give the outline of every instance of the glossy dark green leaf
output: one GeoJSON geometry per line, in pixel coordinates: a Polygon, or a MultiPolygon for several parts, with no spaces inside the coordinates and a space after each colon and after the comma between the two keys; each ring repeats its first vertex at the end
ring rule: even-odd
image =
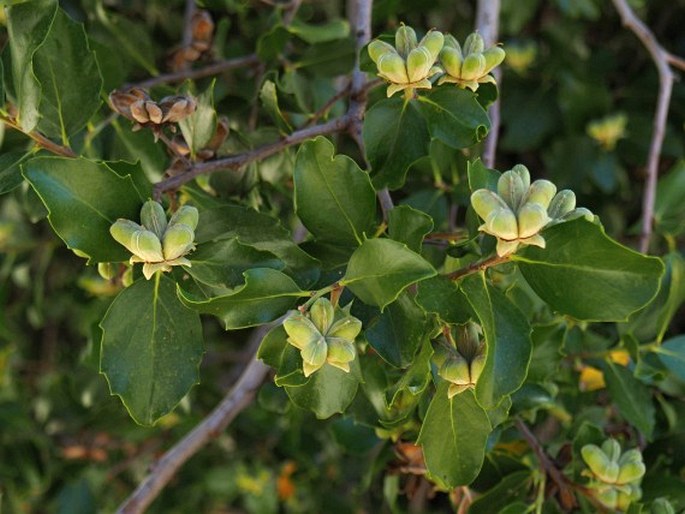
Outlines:
{"type": "Polygon", "coordinates": [[[636,379],[630,371],[624,367],[607,360],[603,362],[604,377],[608,391],[612,399],[616,404],[621,415],[647,437],[651,439],[655,421],[655,410],[652,400],[651,392],[648,387],[636,379]]]}
{"type": "Polygon", "coordinates": [[[476,477],[482,467],[487,439],[491,430],[490,422],[485,412],[476,400],[472,390],[468,390],[449,399],[447,394],[448,382],[441,382],[429,406],[417,441],[422,447],[428,476],[443,487],[450,488],[471,483],[476,477]]]}
{"type": "Polygon", "coordinates": [[[349,261],[346,273],[340,283],[348,288],[366,304],[378,306],[383,310],[385,306],[393,302],[406,287],[419,281],[436,275],[435,269],[422,257],[408,249],[405,245],[389,239],[372,239],[364,242],[353,254],[349,261]]]}
{"type": "Polygon", "coordinates": [[[58,9],[49,32],[42,45],[38,48],[33,57],[34,74],[41,85],[40,120],[38,128],[48,136],[61,139],[63,144],[68,145],[70,136],[81,130],[100,107],[102,80],[94,52],[89,49],[87,37],[83,25],[73,21],[62,9],[58,9]]]}
{"type": "Polygon", "coordinates": [[[282,134],[287,134],[292,131],[292,127],[285,117],[279,105],[277,92],[274,81],[269,80],[265,80],[260,91],[260,100],[265,109],[269,114],[276,125],[282,134]]]}
{"type": "Polygon", "coordinates": [[[292,345],[287,342],[288,336],[281,324],[268,331],[270,332],[263,338],[256,356],[276,371],[274,382],[278,387],[289,386],[300,386],[305,384],[309,381],[310,377],[305,377],[303,371],[303,362],[300,356],[300,352],[292,345]]]}
{"type": "Polygon", "coordinates": [[[408,205],[400,205],[391,210],[388,217],[388,236],[392,239],[405,244],[413,251],[420,253],[422,244],[424,237],[432,231],[433,227],[433,220],[429,215],[408,205]]]}
{"type": "Polygon", "coordinates": [[[399,368],[405,368],[411,364],[418,350],[427,338],[427,320],[424,313],[411,296],[405,293],[400,295],[398,299],[389,305],[371,325],[365,330],[364,334],[368,342],[387,363],[399,368]]]}
{"type": "Polygon", "coordinates": [[[155,182],[161,178],[168,164],[168,157],[162,146],[155,142],[152,132],[147,130],[131,131],[132,124],[127,120],[116,119],[111,123],[117,134],[112,151],[112,157],[118,159],[123,159],[130,162],[139,162],[149,180],[155,182]]]}
{"type": "Polygon", "coordinates": [[[292,402],[302,408],[310,410],[320,419],[325,419],[335,414],[344,412],[354,399],[357,393],[361,376],[358,358],[350,363],[350,373],[327,364],[311,375],[305,384],[294,387],[286,386],[285,389],[292,402]]]}
{"type": "Polygon", "coordinates": [[[282,270],[284,266],[283,262],[270,252],[258,250],[250,246],[242,244],[236,239],[206,243],[199,246],[196,251],[189,255],[192,265],[186,271],[196,280],[213,287],[231,288],[242,284],[244,280],[243,273],[252,268],[268,268],[282,270]]]}
{"type": "Polygon", "coordinates": [[[553,378],[558,371],[561,360],[563,355],[562,351],[566,330],[565,324],[554,324],[546,325],[535,325],[531,336],[533,347],[532,356],[526,379],[543,383],[547,380],[553,378]]]}
{"type": "Polygon", "coordinates": [[[431,137],[439,140],[452,148],[459,149],[468,147],[483,139],[487,134],[490,124],[486,111],[478,102],[474,93],[469,90],[453,87],[444,87],[430,90],[427,94],[419,96],[417,105],[427,124],[431,137]]]}
{"type": "Polygon", "coordinates": [[[212,138],[216,130],[217,122],[216,112],[214,108],[214,80],[205,91],[196,97],[197,105],[195,112],[179,122],[179,126],[186,142],[191,151],[191,155],[195,155],[200,150],[206,146],[212,138]]]}
{"type": "Polygon", "coordinates": [[[31,184],[49,211],[48,218],[54,230],[64,241],[68,247],[81,252],[96,262],[114,262],[127,260],[131,254],[110,236],[109,229],[116,219],[123,218],[138,221],[140,208],[145,199],[140,197],[132,179],[128,177],[121,177],[104,163],[97,163],[83,158],[73,159],[58,157],[42,157],[32,159],[23,166],[24,175],[31,184]]]}
{"type": "Polygon", "coordinates": [[[509,474],[496,485],[474,501],[469,508],[469,514],[489,514],[498,513],[511,504],[518,501],[525,501],[528,496],[528,492],[532,483],[531,471],[527,470],[522,470],[509,474]]]}
{"type": "Polygon", "coordinates": [[[685,194],[685,160],[679,160],[668,173],[659,179],[656,195],[654,217],[655,228],[660,232],[670,234],[676,236],[685,232],[685,203],[681,200],[685,194]]]}
{"type": "Polygon", "coordinates": [[[480,159],[475,159],[477,160],[468,163],[468,177],[469,187],[472,192],[482,188],[494,191],[497,191],[497,185],[499,178],[502,175],[496,170],[487,168],[480,159]]]}
{"type": "Polygon", "coordinates": [[[476,386],[476,394],[479,402],[488,409],[496,406],[506,396],[517,390],[525,379],[532,352],[531,329],[526,318],[521,312],[501,291],[490,284],[483,273],[463,279],[461,287],[475,313],[480,321],[487,346],[486,364],[476,386]]]}
{"type": "Polygon", "coordinates": [[[32,152],[18,151],[10,151],[0,155],[0,194],[6,193],[17,187],[24,181],[21,173],[21,164],[34,155],[32,152]]]}
{"type": "Polygon", "coordinates": [[[120,396],[133,419],[140,424],[150,425],[173,409],[199,379],[199,367],[203,351],[202,329],[199,315],[183,306],[177,297],[175,283],[164,275],[158,275],[151,280],[140,280],[122,291],[113,302],[101,323],[103,333],[100,369],[107,379],[112,393],[120,396]]]}
{"type": "Polygon", "coordinates": [[[407,170],[414,162],[428,154],[428,146],[430,142],[430,136],[426,122],[420,112],[416,101],[405,102],[402,98],[396,96],[389,99],[382,100],[373,105],[366,114],[363,127],[363,137],[368,158],[372,168],[374,185],[378,188],[387,187],[394,189],[400,188],[404,183],[407,170]]]}
{"type": "Polygon", "coordinates": [[[98,19],[109,32],[116,42],[119,51],[127,56],[128,60],[134,62],[147,71],[150,75],[158,75],[159,73],[155,65],[155,48],[151,34],[142,23],[133,20],[105,9],[104,5],[99,4],[95,10],[98,19]]]}
{"type": "Polygon", "coordinates": [[[472,315],[472,311],[470,306],[466,297],[453,281],[443,276],[436,276],[419,282],[416,301],[426,312],[436,314],[444,323],[459,324],[466,323],[472,315]]]}
{"type": "Polygon", "coordinates": [[[665,342],[659,347],[655,349],[660,359],[670,372],[683,382],[685,382],[685,335],[681,335],[670,339],[665,342]]]}
{"type": "Polygon", "coordinates": [[[216,296],[201,296],[187,291],[179,287],[178,292],[181,301],[188,307],[202,313],[211,314],[221,319],[224,323],[227,330],[243,328],[264,324],[274,320],[283,314],[296,303],[298,298],[309,296],[306,292],[301,291],[292,279],[280,271],[267,268],[254,268],[244,272],[244,285],[238,287],[229,293],[216,296]]]}
{"type": "Polygon", "coordinates": [[[629,315],[647,304],[657,293],[664,266],[659,259],[640,254],[623,246],[609,238],[599,226],[582,219],[554,225],[543,232],[546,242],[546,249],[530,246],[511,256],[535,292],[555,310],[582,320],[595,321],[625,321],[629,315]]]}
{"type": "Polygon", "coordinates": [[[33,58],[35,53],[43,43],[48,34],[52,23],[58,9],[58,4],[56,0],[37,0],[32,2],[12,6],[7,9],[7,26],[10,42],[9,47],[11,58],[11,74],[13,81],[13,88],[17,99],[18,121],[24,131],[28,132],[36,128],[40,119],[41,85],[34,73],[33,66],[33,58]]]}
{"type": "Polygon", "coordinates": [[[324,137],[319,137],[302,145],[297,154],[294,173],[296,213],[315,238],[325,241],[352,245],[361,244],[365,234],[368,238],[373,235],[376,211],[375,192],[367,173],[361,170],[353,160],[343,155],[335,156],[333,144],[324,137]]]}

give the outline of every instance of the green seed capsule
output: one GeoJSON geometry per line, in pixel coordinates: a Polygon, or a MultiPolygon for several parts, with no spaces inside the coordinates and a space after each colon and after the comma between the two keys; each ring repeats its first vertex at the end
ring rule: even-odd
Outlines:
{"type": "Polygon", "coordinates": [[[100,262],[97,266],[98,273],[102,278],[106,280],[110,280],[114,279],[117,275],[117,267],[113,263],[107,262],[100,262]]]}
{"type": "Polygon", "coordinates": [[[431,56],[434,63],[440,53],[440,52],[443,47],[445,38],[441,32],[435,30],[431,30],[423,37],[419,44],[419,47],[423,47],[427,49],[431,56]]]}
{"type": "Polygon", "coordinates": [[[573,191],[567,189],[560,191],[553,197],[548,208],[549,217],[554,219],[559,218],[569,213],[575,208],[576,202],[576,197],[573,191]]]}
{"type": "Polygon", "coordinates": [[[468,81],[476,80],[482,76],[485,68],[485,59],[481,53],[471,54],[466,55],[463,63],[460,76],[461,79],[468,81]]]}
{"type": "Polygon", "coordinates": [[[323,337],[319,337],[319,338],[304,348],[301,352],[302,360],[312,366],[319,366],[319,367],[325,363],[328,350],[327,343],[323,337]]]}
{"type": "Polygon", "coordinates": [[[161,204],[153,200],[149,200],[143,204],[140,213],[142,225],[147,229],[155,233],[158,238],[162,238],[167,227],[167,219],[165,211],[161,204]]]}
{"type": "Polygon", "coordinates": [[[139,231],[143,229],[140,225],[132,221],[126,219],[120,218],[110,227],[110,233],[115,240],[127,248],[130,252],[135,253],[132,246],[132,241],[135,234],[139,231]]]}
{"type": "Polygon", "coordinates": [[[352,342],[354,341],[360,332],[362,327],[362,322],[358,319],[352,316],[348,316],[335,322],[330,328],[326,334],[327,338],[337,338],[352,342]]]}
{"type": "Polygon", "coordinates": [[[528,190],[530,186],[530,173],[526,166],[521,164],[518,164],[513,167],[511,171],[517,174],[521,179],[523,183],[526,190],[528,190]]]}
{"type": "Polygon", "coordinates": [[[402,58],[406,58],[412,50],[417,47],[417,37],[413,28],[402,24],[395,33],[395,47],[402,58]]]}
{"type": "Polygon", "coordinates": [[[440,53],[440,61],[448,75],[455,77],[460,77],[463,63],[463,57],[460,50],[454,48],[445,46],[440,53]]]}
{"type": "Polygon", "coordinates": [[[484,220],[494,211],[502,208],[506,208],[507,205],[502,198],[492,191],[485,189],[477,189],[471,196],[471,204],[478,215],[484,220]]]}
{"type": "Polygon", "coordinates": [[[625,484],[637,481],[643,477],[646,471],[645,465],[641,462],[628,462],[620,466],[619,472],[616,483],[621,484],[625,484]]]}
{"type": "Polygon", "coordinates": [[[443,48],[449,47],[458,50],[460,56],[462,55],[462,51],[461,46],[455,37],[450,34],[445,34],[444,37],[444,44],[443,48]]]}
{"type": "Polygon", "coordinates": [[[601,448],[602,450],[612,462],[618,462],[621,455],[621,448],[619,442],[612,438],[610,438],[603,442],[601,448]]]}
{"type": "Polygon", "coordinates": [[[341,340],[336,338],[331,340],[327,339],[328,348],[327,361],[328,362],[339,367],[344,364],[343,369],[347,368],[346,371],[349,371],[349,367],[347,364],[355,359],[356,353],[355,347],[352,342],[341,340]]]}
{"type": "Polygon", "coordinates": [[[484,41],[482,37],[478,32],[474,32],[467,37],[463,46],[463,52],[465,56],[472,54],[479,54],[483,52],[484,48],[484,41]]]}
{"type": "Polygon", "coordinates": [[[583,207],[579,207],[564,215],[561,219],[564,221],[569,221],[583,217],[590,222],[594,222],[594,217],[593,213],[589,210],[583,207]]]}
{"type": "Polygon", "coordinates": [[[394,47],[387,43],[377,39],[373,41],[369,44],[367,48],[369,55],[375,64],[378,60],[382,55],[393,53],[397,53],[394,47]]]}
{"type": "Polygon", "coordinates": [[[470,374],[471,382],[475,384],[482,373],[485,366],[486,360],[486,356],[483,352],[472,359],[470,366],[470,374]]]}
{"type": "Polygon", "coordinates": [[[183,205],[173,214],[168,224],[168,228],[176,224],[185,224],[193,230],[196,228],[199,220],[199,214],[198,210],[194,207],[187,205],[183,205]]]}
{"type": "Polygon", "coordinates": [[[611,463],[611,461],[607,455],[603,452],[601,448],[593,444],[589,444],[582,447],[581,452],[581,456],[594,475],[599,476],[611,463]]]}
{"type": "Polygon", "coordinates": [[[331,303],[327,298],[321,297],[314,302],[310,309],[310,318],[321,334],[326,335],[334,322],[335,310],[331,303]]]}
{"type": "Polygon", "coordinates": [[[638,501],[641,497],[642,493],[641,489],[637,486],[631,486],[629,491],[619,491],[617,497],[616,507],[620,512],[624,512],[628,510],[630,506],[634,501],[638,501]]]}
{"type": "Polygon", "coordinates": [[[134,254],[139,257],[144,261],[153,263],[160,262],[164,260],[161,243],[158,237],[152,232],[148,230],[142,229],[134,234],[131,242],[131,246],[134,254]]]}
{"type": "Polygon", "coordinates": [[[610,509],[615,509],[617,505],[618,499],[618,492],[616,489],[608,487],[609,488],[603,488],[593,491],[593,495],[601,504],[610,509]]]}
{"type": "Polygon", "coordinates": [[[380,57],[377,63],[379,74],[384,78],[394,83],[401,84],[405,84],[409,82],[405,62],[401,56],[397,54],[385,54],[380,57]]]}
{"type": "Polygon", "coordinates": [[[488,233],[504,240],[516,240],[519,236],[517,219],[516,216],[509,207],[505,207],[491,213],[485,221],[485,228],[488,233]]]}
{"type": "Polygon", "coordinates": [[[520,175],[512,170],[503,173],[498,180],[497,187],[498,194],[512,209],[516,213],[527,190],[520,175]]]}
{"type": "Polygon", "coordinates": [[[165,260],[172,260],[186,255],[194,246],[194,232],[191,228],[184,224],[175,224],[167,229],[163,238],[163,252],[165,260]]]}
{"type": "Polygon", "coordinates": [[[528,238],[538,233],[550,220],[546,210],[539,204],[530,202],[523,205],[519,211],[517,216],[520,238],[528,238]]]}
{"type": "Polygon", "coordinates": [[[461,385],[467,385],[471,384],[470,372],[469,371],[469,363],[458,353],[447,358],[439,370],[439,375],[446,380],[454,384],[461,385]]]}
{"type": "Polygon", "coordinates": [[[410,52],[407,58],[406,66],[409,82],[417,82],[422,79],[426,78],[434,62],[434,59],[428,49],[422,46],[419,46],[410,52]]]}
{"type": "Polygon", "coordinates": [[[505,52],[502,48],[498,46],[494,46],[485,50],[482,54],[485,59],[485,65],[484,74],[486,74],[502,63],[505,57],[505,52]]]}
{"type": "Polygon", "coordinates": [[[288,342],[300,350],[313,343],[321,337],[320,333],[313,323],[304,315],[294,310],[283,322],[283,326],[289,337],[288,342]]]}
{"type": "Polygon", "coordinates": [[[556,187],[552,182],[545,180],[537,180],[532,183],[524,200],[524,203],[538,203],[545,209],[547,209],[552,199],[556,193],[556,187]]]}

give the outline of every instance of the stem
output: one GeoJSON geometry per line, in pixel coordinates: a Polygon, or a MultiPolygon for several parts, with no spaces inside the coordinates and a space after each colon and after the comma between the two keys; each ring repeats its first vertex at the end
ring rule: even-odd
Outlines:
{"type": "Polygon", "coordinates": [[[678,66],[685,63],[680,59],[674,57],[663,48],[650,30],[637,16],[625,0],[612,0],[615,7],[620,15],[623,25],[633,32],[640,40],[649,53],[657,69],[659,78],[659,88],[651,142],[647,162],[647,176],[642,207],[642,228],[640,238],[640,249],[643,253],[648,251],[653,228],[653,223],[658,172],[659,159],[665,135],[668,112],[673,86],[674,76],[669,64],[675,62],[678,66]]]}
{"type": "Polygon", "coordinates": [[[457,280],[464,277],[498,265],[509,261],[511,257],[511,254],[503,256],[494,255],[484,260],[476,262],[445,275],[449,280],[457,280]]]}
{"type": "Polygon", "coordinates": [[[300,311],[303,312],[307,311],[316,300],[329,293],[342,288],[341,284],[338,282],[336,282],[319,290],[311,292],[311,298],[301,306],[299,308],[300,311]]]}
{"type": "Polygon", "coordinates": [[[0,116],[0,121],[4,123],[8,126],[24,134],[35,142],[38,146],[55,154],[60,156],[74,158],[78,156],[72,149],[67,146],[63,146],[52,141],[36,130],[28,132],[24,131],[22,127],[13,118],[6,116],[0,116]]]}

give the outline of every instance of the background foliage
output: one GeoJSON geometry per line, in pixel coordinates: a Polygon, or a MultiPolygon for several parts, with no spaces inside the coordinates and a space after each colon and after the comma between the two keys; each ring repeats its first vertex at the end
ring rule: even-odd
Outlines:
{"type": "MultiPolygon", "coordinates": [[[[372,88],[363,136],[374,175],[371,183],[354,138],[337,134],[334,146],[322,137],[237,169],[202,176],[181,194],[204,210],[191,277],[200,284],[223,284],[226,288],[243,284],[243,270],[251,288],[206,299],[174,272],[182,287],[165,325],[194,344],[182,358],[195,362],[202,351],[193,317],[181,302],[224,322],[203,315],[204,358],[197,374],[173,378],[186,384],[159,405],[125,403],[133,417],[151,423],[183,397],[177,408],[152,427],[137,426],[99,373],[105,314],[121,283],[100,279],[94,264],[128,256],[107,234],[118,216],[137,220],[139,205],[149,196],[173,159],[148,130],[132,131],[130,121],[112,115],[105,96],[125,84],[136,84],[167,70],[183,30],[183,1],[33,1],[3,12],[2,154],[0,156],[0,507],[3,512],[111,513],[145,475],[154,459],[197,424],[219,401],[256,349],[245,346],[251,327],[282,315],[319,279],[313,272],[312,256],[322,262],[321,287],[341,278],[361,301],[353,312],[366,323],[366,340],[383,359],[365,365],[363,383],[350,379],[340,395],[360,394],[347,415],[318,420],[340,410],[341,399],[302,396],[297,375],[262,348],[264,360],[277,367],[276,384],[268,382],[260,390],[256,401],[205,451],[190,460],[149,512],[447,512],[466,495],[481,495],[468,512],[525,512],[545,485],[544,473],[514,423],[495,424],[497,411],[486,416],[479,405],[497,406],[504,395],[517,418],[534,427],[556,465],[582,482],[579,448],[610,434],[642,449],[648,471],[643,482],[643,503],[666,496],[677,509],[685,509],[685,86],[676,81],[660,168],[652,254],[662,257],[667,270],[657,289],[646,292],[638,282],[661,273],[654,261],[623,256],[621,278],[613,276],[616,260],[593,258],[598,247],[615,249],[596,226],[577,221],[551,228],[547,237],[579,240],[572,261],[586,259],[597,271],[592,277],[541,273],[535,263],[550,257],[532,247],[515,255],[519,270],[544,302],[525,286],[511,264],[491,271],[491,282],[468,276],[459,290],[434,275],[447,250],[449,271],[471,262],[468,245],[449,246],[425,235],[475,228],[477,219],[466,214],[471,182],[484,178],[485,168],[471,161],[479,155],[474,136],[488,126],[479,103],[488,104],[497,94],[485,86],[476,99],[460,90],[437,90],[408,105],[399,119],[389,114],[403,103],[399,98],[384,100],[384,87],[372,88]],[[488,338],[489,333],[512,334],[506,343],[512,354],[491,365],[490,377],[506,368],[511,383],[485,381],[450,404],[440,384],[432,404],[427,394],[430,346],[420,338],[430,322],[426,312],[449,323],[464,323],[471,316],[454,306],[471,304],[488,338]],[[485,464],[476,477],[445,465],[468,488],[433,494],[432,486],[414,470],[424,464],[409,441],[394,442],[387,436],[419,431],[427,463],[454,454],[469,461],[483,456],[460,453],[464,447],[476,448],[472,434],[487,433],[485,464]],[[387,222],[390,238],[363,240],[378,228],[373,187],[390,186],[397,207],[387,222]],[[398,276],[376,284],[363,275],[377,255],[391,255],[398,276]],[[470,113],[467,126],[440,123],[441,112],[422,117],[433,101],[470,113]],[[82,158],[67,160],[35,145],[25,134],[36,130],[82,158]],[[507,323],[532,324],[532,357],[526,373],[525,343],[507,323]],[[453,409],[471,422],[468,433],[450,433],[445,413],[453,409]],[[280,291],[256,310],[245,306],[260,286],[280,291]],[[298,216],[315,238],[297,247],[289,234],[303,232],[298,216]],[[391,398],[387,418],[379,423],[378,390],[391,398]],[[546,283],[569,290],[565,297],[545,296],[546,283]],[[489,317],[515,304],[524,315],[489,317]],[[355,208],[346,213],[341,191],[354,198],[355,208]],[[13,105],[19,110],[21,130],[12,129],[13,105]],[[401,292],[407,284],[421,280],[414,296],[401,292]],[[454,295],[455,301],[431,305],[432,298],[454,295]],[[389,375],[381,362],[408,371],[389,375]],[[493,304],[493,311],[478,311],[484,297],[493,304]],[[76,248],[92,261],[89,266],[68,248],[76,248]],[[226,269],[219,260],[229,255],[236,268],[226,269]],[[362,244],[345,272],[352,248],[362,244]],[[656,294],[650,305],[624,319],[656,294]]],[[[579,203],[601,217],[607,235],[635,247],[658,78],[651,61],[634,36],[624,29],[610,3],[597,0],[502,0],[500,38],[507,52],[501,83],[502,127],[496,167],[503,170],[524,162],[535,176],[575,190],[579,203]],[[589,125],[608,116],[624,114],[627,126],[615,143],[593,139],[589,125]]],[[[206,0],[202,4],[217,22],[211,50],[193,65],[256,54],[251,64],[215,76],[152,88],[155,98],[176,92],[176,86],[199,95],[197,114],[180,127],[195,155],[212,139],[206,128],[216,122],[213,110],[228,117],[230,133],[217,155],[235,154],[275,141],[320,114],[323,122],[345,113],[344,98],[319,111],[344,85],[354,63],[354,42],[341,1],[303,2],[292,20],[286,7],[258,1],[206,0]]],[[[474,1],[379,0],[373,6],[374,35],[392,34],[400,22],[450,32],[462,41],[474,28],[474,1]]],[[[662,43],[675,55],[685,55],[685,8],[679,2],[631,2],[662,43]]],[[[152,283],[138,281],[126,294],[153,298],[152,283]]],[[[320,391],[339,387],[337,375],[316,374],[320,391]]],[[[539,512],[562,512],[560,502],[537,496],[539,512]]],[[[135,367],[145,356],[115,354],[114,361],[135,367]]],[[[598,508],[581,495],[579,509],[593,513],[598,508]]],[[[122,318],[142,314],[124,303],[122,318]]],[[[375,68],[365,57],[361,65],[371,73],[375,68]]],[[[167,277],[159,287],[176,287],[167,277]]]]}

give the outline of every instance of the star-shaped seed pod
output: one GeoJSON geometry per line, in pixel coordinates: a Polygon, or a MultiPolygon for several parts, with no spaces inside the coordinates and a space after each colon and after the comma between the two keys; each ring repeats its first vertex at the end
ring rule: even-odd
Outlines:
{"type": "Polygon", "coordinates": [[[137,87],[133,87],[123,91],[114,90],[109,96],[109,102],[112,109],[137,124],[133,128],[138,129],[143,126],[150,126],[154,128],[166,124],[176,123],[189,116],[195,112],[197,106],[196,101],[192,96],[184,95],[167,96],[158,102],[153,101],[145,90],[137,87]]]}
{"type": "Polygon", "coordinates": [[[191,262],[184,257],[195,248],[194,241],[194,231],[199,219],[197,208],[190,206],[183,206],[176,211],[169,221],[161,204],[149,199],[140,210],[141,224],[122,218],[117,220],[110,228],[110,233],[115,240],[127,248],[132,253],[130,264],[143,263],[143,274],[148,281],[158,271],[166,272],[171,271],[172,267],[180,265],[191,266],[191,262]]]}
{"type": "Polygon", "coordinates": [[[350,363],[356,358],[356,348],[354,342],[362,327],[361,321],[349,314],[346,310],[334,307],[328,299],[322,297],[316,300],[306,315],[298,311],[293,311],[282,324],[288,336],[287,342],[299,349],[303,360],[303,371],[306,378],[327,363],[346,372],[350,371],[350,363]]]}
{"type": "Polygon", "coordinates": [[[416,89],[432,89],[430,78],[440,72],[439,68],[434,66],[443,45],[444,38],[442,33],[434,30],[429,31],[418,43],[415,31],[410,27],[403,25],[397,31],[395,37],[395,47],[380,40],[373,40],[368,47],[368,51],[371,58],[377,66],[379,76],[390,83],[387,90],[387,96],[390,97],[400,91],[404,91],[405,98],[412,98],[416,89]]]}
{"type": "Polygon", "coordinates": [[[457,352],[446,359],[438,371],[439,376],[450,382],[448,390],[448,399],[469,389],[474,388],[484,368],[486,359],[486,355],[481,353],[474,357],[469,363],[460,353],[457,352]]]}
{"type": "Polygon", "coordinates": [[[453,36],[449,35],[445,36],[444,45],[440,53],[440,62],[446,73],[439,79],[438,84],[453,83],[463,89],[468,88],[475,92],[481,83],[496,83],[494,78],[489,74],[493,69],[503,62],[506,53],[500,46],[494,46],[487,49],[484,48],[484,41],[481,35],[477,33],[472,33],[466,38],[463,48],[453,36]]]}

